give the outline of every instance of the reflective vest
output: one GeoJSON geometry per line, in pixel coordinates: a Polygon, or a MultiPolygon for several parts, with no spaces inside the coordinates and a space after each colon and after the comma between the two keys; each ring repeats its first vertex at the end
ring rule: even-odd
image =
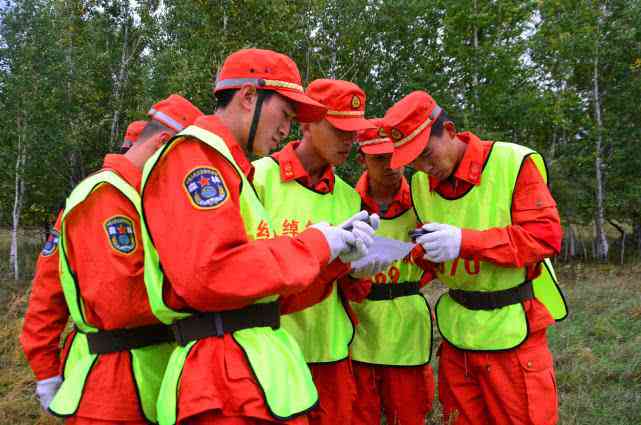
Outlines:
{"type": "MultiPolygon", "coordinates": [[[[361,303],[352,302],[351,306],[359,319],[359,324],[351,347],[353,360],[373,364],[397,366],[415,366],[428,363],[431,358],[432,325],[429,305],[423,295],[419,294],[398,297],[390,300],[380,300],[374,301],[366,299],[361,303]]],[[[387,270],[372,277],[373,284],[400,285],[419,282],[423,272],[419,267],[406,261],[397,260],[387,270]]],[[[414,210],[411,208],[395,218],[381,218],[381,224],[375,235],[410,242],[408,232],[416,227],[417,220],[414,210]]]]}
{"type": "MultiPolygon", "coordinates": [[[[254,162],[255,171],[254,184],[261,201],[272,217],[276,234],[293,236],[311,224],[323,221],[333,225],[339,224],[358,212],[360,207],[360,198],[357,192],[339,177],[335,176],[334,190],[330,193],[318,193],[302,185],[295,180],[287,182],[281,181],[279,164],[270,156],[254,162]]],[[[281,324],[296,338],[308,363],[332,362],[348,358],[349,346],[354,334],[354,328],[338,293],[337,284],[333,283],[331,294],[321,302],[298,312],[282,316],[281,324]]]]}
{"type": "MultiPolygon", "coordinates": [[[[232,332],[233,339],[241,346],[263,392],[270,412],[276,419],[286,419],[305,412],[317,403],[318,397],[311,375],[298,345],[283,327],[275,330],[270,327],[255,327],[232,332]]],[[[188,138],[193,138],[222,155],[232,164],[242,182],[240,197],[240,208],[248,240],[254,240],[259,228],[270,225],[271,220],[255,194],[252,184],[248,181],[223,140],[217,135],[196,126],[190,126],[156,152],[146,163],[143,171],[142,190],[143,204],[146,184],[156,165],[177,145],[188,138]]],[[[164,303],[163,294],[164,277],[158,254],[147,226],[143,208],[141,224],[143,245],[145,249],[145,281],[153,312],[163,322],[169,324],[192,314],[175,311],[164,303]]],[[[165,374],[158,401],[158,416],[161,424],[175,424],[177,416],[177,397],[181,373],[190,350],[200,341],[192,341],[183,347],[179,346],[174,350],[165,374]]],[[[259,299],[258,303],[272,302],[277,299],[278,294],[259,299]]]]}
{"type": "MultiPolygon", "coordinates": [[[[78,291],[78,284],[76,277],[67,260],[66,246],[67,242],[66,225],[66,218],[76,207],[86,200],[95,189],[104,184],[109,184],[115,188],[140,212],[140,197],[136,190],[117,174],[109,170],[103,170],[86,178],[74,189],[67,199],[61,223],[60,252],[60,275],[63,292],[72,319],[78,331],[74,336],[63,369],[64,381],[48,409],[60,416],[74,415],[82,398],[84,386],[94,364],[99,356],[113,354],[92,354],[89,350],[86,334],[100,331],[86,322],[84,302],[78,291]]],[[[175,344],[165,343],[130,350],[132,370],[141,410],[148,421],[157,423],[156,402],[164,371],[175,344]]]]}
{"type": "MultiPolygon", "coordinates": [[[[475,230],[484,230],[496,227],[505,227],[512,224],[511,210],[513,193],[521,166],[527,157],[532,159],[547,182],[547,175],[543,159],[538,153],[519,145],[497,142],[493,146],[482,172],[481,184],[472,188],[457,199],[445,199],[435,191],[429,191],[429,182],[427,174],[420,172],[414,174],[411,186],[414,205],[421,222],[437,222],[475,230]]],[[[521,302],[493,310],[470,310],[457,303],[446,293],[439,298],[436,307],[437,325],[444,339],[459,349],[470,350],[503,350],[518,347],[527,337],[529,332],[526,314],[521,302]]],[[[480,291],[487,292],[504,290],[516,287],[526,281],[527,268],[501,267],[490,262],[458,259],[439,264],[437,274],[439,279],[449,287],[466,291],[480,291]]],[[[545,305],[556,320],[560,320],[566,316],[567,312],[563,296],[558,286],[550,261],[546,260],[542,266],[542,274],[533,281],[535,297],[545,305]]]]}

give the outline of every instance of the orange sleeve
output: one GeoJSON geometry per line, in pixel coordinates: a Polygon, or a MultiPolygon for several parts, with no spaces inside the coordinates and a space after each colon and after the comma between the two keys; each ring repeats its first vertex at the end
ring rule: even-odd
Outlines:
{"type": "Polygon", "coordinates": [[[338,280],[339,289],[344,297],[349,301],[360,303],[366,299],[370,292],[372,284],[371,279],[359,279],[346,275],[338,280]]]}
{"type": "Polygon", "coordinates": [[[460,257],[467,259],[476,259],[490,262],[503,266],[514,267],[533,266],[543,259],[558,254],[561,245],[562,233],[558,211],[554,200],[547,186],[533,161],[528,158],[524,163],[517,180],[514,192],[512,208],[512,225],[500,228],[493,228],[481,231],[466,229],[462,230],[461,252],[460,257]]]}
{"type": "Polygon", "coordinates": [[[69,315],[58,273],[59,258],[57,240],[54,247],[50,253],[46,247],[53,243],[52,237],[56,237],[60,229],[61,213],[54,227],[55,232],[51,236],[37,260],[28,307],[25,316],[20,341],[29,364],[35,375],[37,380],[43,380],[59,374],[60,360],[60,339],[68,320],[69,315]]]}
{"type": "Polygon", "coordinates": [[[333,283],[342,276],[347,274],[351,268],[350,263],[343,263],[340,259],[336,259],[322,270],[315,282],[306,289],[298,293],[281,298],[281,314],[288,314],[297,312],[320,302],[330,295],[333,288],[333,283]]]}
{"type": "Polygon", "coordinates": [[[144,213],[166,277],[170,283],[167,298],[172,308],[189,308],[201,311],[215,311],[239,308],[252,303],[257,299],[273,294],[288,295],[301,291],[312,284],[329,259],[329,247],[322,233],[315,229],[308,229],[295,238],[281,237],[248,241],[240,209],[240,197],[241,181],[232,165],[219,153],[196,140],[186,140],[174,147],[170,154],[160,160],[149,180],[143,194],[144,213]],[[204,168],[219,175],[227,195],[213,207],[198,208],[187,189],[188,175],[200,168],[204,168]]]}

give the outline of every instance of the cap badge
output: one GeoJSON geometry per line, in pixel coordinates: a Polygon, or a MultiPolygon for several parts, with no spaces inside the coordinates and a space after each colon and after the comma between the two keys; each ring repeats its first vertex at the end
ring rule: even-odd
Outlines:
{"type": "Polygon", "coordinates": [[[352,97],[351,104],[354,109],[358,109],[361,105],[361,101],[359,97],[355,95],[352,97]]]}
{"type": "Polygon", "coordinates": [[[396,128],[393,128],[391,131],[391,135],[394,140],[397,141],[402,139],[403,137],[403,135],[401,131],[396,128]]]}

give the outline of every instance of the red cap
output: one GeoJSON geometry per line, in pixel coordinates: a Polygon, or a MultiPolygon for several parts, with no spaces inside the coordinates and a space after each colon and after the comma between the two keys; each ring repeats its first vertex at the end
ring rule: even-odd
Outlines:
{"type": "Polygon", "coordinates": [[[123,149],[130,148],[133,144],[137,142],[140,134],[147,125],[148,121],[138,120],[140,121],[135,121],[129,124],[126,131],[123,143],[121,147],[123,149]]]}
{"type": "Polygon", "coordinates": [[[364,118],[366,96],[363,90],[355,84],[347,81],[327,79],[318,79],[311,82],[305,92],[308,96],[322,104],[328,109],[325,118],[328,121],[337,129],[345,131],[356,131],[373,128],[371,123],[364,118]]]}
{"type": "Polygon", "coordinates": [[[409,164],[420,155],[427,145],[430,135],[432,126],[443,110],[426,91],[414,91],[392,106],[386,113],[383,120],[385,129],[391,137],[394,145],[394,153],[390,165],[393,169],[409,164]]]}
{"type": "Polygon", "coordinates": [[[305,95],[300,74],[295,62],[286,55],[269,50],[257,49],[243,49],[233,53],[227,57],[216,79],[214,93],[225,90],[238,89],[244,84],[250,83],[255,85],[258,89],[275,91],[295,103],[296,107],[297,120],[301,122],[320,121],[324,116],[327,108],[305,95]]]}
{"type": "Polygon", "coordinates": [[[375,118],[368,121],[376,128],[372,128],[359,132],[357,135],[357,141],[362,152],[366,154],[373,154],[371,155],[390,153],[394,153],[394,146],[391,139],[388,135],[384,128],[384,122],[382,118],[375,118]]]}
{"type": "Polygon", "coordinates": [[[179,132],[193,123],[199,117],[203,115],[202,111],[180,95],[172,94],[167,98],[153,105],[148,114],[150,118],[159,122],[165,126],[179,132]]]}

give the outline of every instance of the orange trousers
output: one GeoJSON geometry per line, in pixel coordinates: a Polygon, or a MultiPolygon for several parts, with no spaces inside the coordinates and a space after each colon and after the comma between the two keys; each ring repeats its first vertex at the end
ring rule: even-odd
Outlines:
{"type": "Polygon", "coordinates": [[[357,391],[357,397],[354,406],[352,425],[379,425],[381,421],[381,405],[383,408],[387,424],[394,425],[424,425],[426,416],[431,410],[434,397],[434,377],[431,365],[408,367],[383,366],[354,362],[353,365],[357,391]]]}
{"type": "MultiPolygon", "coordinates": [[[[221,416],[217,411],[208,411],[188,418],[180,422],[180,425],[268,425],[277,423],[281,424],[285,424],[289,422],[268,421],[261,419],[246,417],[235,417],[221,416]]],[[[307,420],[303,418],[298,418],[295,424],[302,425],[307,424],[307,420]]]]}
{"type": "Polygon", "coordinates": [[[351,360],[349,358],[337,362],[325,364],[309,364],[313,379],[319,394],[319,404],[317,408],[311,411],[308,415],[310,425],[327,425],[350,424],[352,419],[352,409],[356,394],[354,379],[351,360]]]}
{"type": "Polygon", "coordinates": [[[545,329],[530,335],[523,344],[514,349],[500,352],[472,352],[459,350],[446,342],[442,343],[439,349],[439,374],[438,378],[439,398],[442,405],[446,424],[460,425],[552,425],[558,422],[558,404],[556,384],[552,355],[548,347],[545,329]]]}
{"type": "Polygon", "coordinates": [[[130,421],[118,421],[97,419],[81,417],[71,417],[64,420],[65,425],[148,425],[148,421],[136,421],[138,420],[130,421]]]}

